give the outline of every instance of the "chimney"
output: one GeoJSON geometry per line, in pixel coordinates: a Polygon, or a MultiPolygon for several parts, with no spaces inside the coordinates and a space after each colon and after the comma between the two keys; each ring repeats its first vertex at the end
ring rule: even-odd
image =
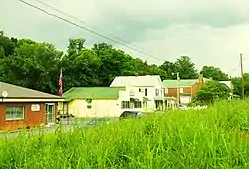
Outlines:
{"type": "Polygon", "coordinates": [[[135,74],[136,78],[138,76],[138,72],[136,72],[135,74]]]}
{"type": "Polygon", "coordinates": [[[202,86],[203,84],[203,74],[201,73],[199,73],[198,82],[199,82],[199,86],[202,86]]]}

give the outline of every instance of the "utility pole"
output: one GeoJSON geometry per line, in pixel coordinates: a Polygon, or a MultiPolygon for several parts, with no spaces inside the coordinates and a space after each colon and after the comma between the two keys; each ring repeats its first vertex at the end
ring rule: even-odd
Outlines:
{"type": "Polygon", "coordinates": [[[176,73],[177,77],[177,107],[179,107],[179,83],[180,77],[179,76],[179,72],[175,73],[172,73],[174,76],[176,73]]]}
{"type": "Polygon", "coordinates": [[[180,98],[179,93],[179,82],[180,78],[179,77],[179,72],[177,72],[177,105],[179,108],[179,96],[180,98]]]}
{"type": "Polygon", "coordinates": [[[232,81],[232,77],[230,75],[230,85],[231,91],[230,89],[231,95],[231,100],[233,100],[233,94],[234,93],[233,89],[234,91],[232,81]]]}
{"type": "Polygon", "coordinates": [[[240,60],[241,70],[241,75],[242,89],[242,98],[244,101],[245,96],[244,98],[244,82],[243,73],[244,75],[243,70],[243,56],[241,52],[240,56],[240,60]]]}

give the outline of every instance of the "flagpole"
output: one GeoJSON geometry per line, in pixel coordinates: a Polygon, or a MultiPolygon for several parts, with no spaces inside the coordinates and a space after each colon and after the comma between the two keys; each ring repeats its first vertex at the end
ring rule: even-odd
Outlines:
{"type": "MultiPolygon", "coordinates": [[[[63,116],[65,114],[64,105],[64,101],[62,101],[62,106],[63,116]]],[[[61,77],[61,83],[62,81],[62,74],[63,76],[62,71],[62,67],[60,70],[60,77],[61,75],[60,79],[61,77]]],[[[62,98],[63,96],[63,92],[61,96],[62,98]]],[[[62,86],[63,86],[63,85],[62,84],[62,86]]]]}

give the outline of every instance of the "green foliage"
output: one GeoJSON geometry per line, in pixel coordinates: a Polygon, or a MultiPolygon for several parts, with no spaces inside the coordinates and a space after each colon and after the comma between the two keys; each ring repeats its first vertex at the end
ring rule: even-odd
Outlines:
{"type": "Polygon", "coordinates": [[[197,101],[201,103],[208,103],[206,104],[212,103],[216,100],[220,100],[225,99],[226,101],[229,97],[230,89],[226,86],[225,85],[220,83],[216,81],[210,81],[201,87],[196,96],[196,100],[194,101],[197,101]]]}
{"type": "MultiPolygon", "coordinates": [[[[163,114],[152,115],[138,119],[129,119],[111,124],[105,124],[88,129],[79,129],[75,124],[75,130],[68,132],[63,131],[49,134],[21,134],[15,138],[0,139],[0,160],[1,168],[44,168],[49,169],[62,168],[82,168],[86,169],[99,168],[128,168],[132,169],[139,168],[149,168],[153,169],[170,168],[191,168],[195,169],[200,168],[248,168],[249,154],[249,146],[247,128],[249,123],[248,116],[249,105],[248,101],[224,102],[217,103],[207,109],[197,111],[193,110],[189,110],[183,113],[182,111],[174,111],[163,114]]],[[[77,121],[79,126],[81,121],[77,121]]]]}
{"type": "Polygon", "coordinates": [[[4,34],[1,30],[0,35],[0,45],[3,49],[6,57],[7,56],[11,55],[14,53],[16,42],[17,44],[17,39],[13,38],[10,38],[4,35],[4,34]]]}
{"type": "Polygon", "coordinates": [[[213,66],[204,66],[201,71],[201,72],[203,75],[203,77],[208,78],[212,78],[214,80],[221,81],[225,81],[229,80],[229,79],[228,75],[220,70],[220,68],[217,68],[213,66]]]}
{"type": "Polygon", "coordinates": [[[175,79],[175,76],[173,75],[176,71],[175,65],[174,63],[169,61],[165,61],[162,65],[161,64],[159,68],[163,70],[166,74],[166,77],[163,79],[175,79]]]}
{"type": "MultiPolygon", "coordinates": [[[[176,73],[179,72],[181,79],[195,79],[198,75],[195,65],[188,56],[181,56],[174,62],[166,61],[161,65],[150,64],[138,58],[135,58],[127,54],[123,51],[119,50],[108,44],[104,43],[95,44],[90,48],[85,48],[85,39],[80,38],[76,39],[69,39],[68,47],[66,54],[56,49],[52,44],[44,43],[38,43],[29,39],[18,39],[5,36],[1,30],[0,32],[0,80],[6,82],[54,94],[58,93],[58,79],[61,67],[63,71],[63,88],[65,92],[72,87],[88,87],[97,86],[104,87],[109,86],[113,79],[117,76],[121,76],[134,75],[138,72],[138,75],[160,75],[161,79],[176,79],[176,73]]],[[[203,71],[205,77],[210,76],[218,80],[225,80],[226,75],[217,68],[210,66],[204,66],[203,71]]],[[[241,89],[239,92],[239,79],[234,79],[233,81],[235,85],[235,93],[241,95],[241,89]]],[[[246,93],[249,94],[248,89],[248,82],[246,82],[246,93]]]]}
{"type": "Polygon", "coordinates": [[[181,57],[177,59],[178,60],[174,63],[175,67],[175,73],[178,72],[179,72],[179,75],[181,79],[194,79],[198,78],[198,72],[196,68],[195,69],[195,64],[191,61],[190,57],[186,56],[181,56],[181,57]]]}
{"type": "Polygon", "coordinates": [[[3,81],[16,84],[21,86],[25,86],[32,89],[39,89],[46,92],[51,93],[55,93],[58,89],[53,85],[58,81],[54,77],[53,78],[54,74],[58,74],[59,70],[58,64],[60,60],[62,53],[56,50],[53,45],[44,43],[27,43],[24,41],[17,42],[18,48],[15,48],[15,53],[6,57],[1,59],[1,66],[2,70],[0,73],[3,81]]]}
{"type": "MultiPolygon", "coordinates": [[[[241,97],[242,95],[242,82],[241,77],[234,77],[236,78],[232,78],[232,83],[234,87],[234,94],[235,94],[241,97]]],[[[245,95],[247,98],[249,95],[249,73],[245,73],[243,76],[244,79],[245,95]]]]}

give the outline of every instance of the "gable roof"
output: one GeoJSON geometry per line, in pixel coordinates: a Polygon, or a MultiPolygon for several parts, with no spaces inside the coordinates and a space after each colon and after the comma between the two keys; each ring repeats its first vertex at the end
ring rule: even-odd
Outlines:
{"type": "Polygon", "coordinates": [[[110,87],[125,87],[129,86],[138,87],[148,87],[159,86],[164,87],[160,77],[159,75],[148,75],[144,76],[119,76],[115,77],[115,78],[111,84],[110,87]]]}
{"type": "Polygon", "coordinates": [[[234,88],[232,82],[230,81],[219,81],[219,83],[226,85],[229,89],[233,89],[234,88]]]}
{"type": "Polygon", "coordinates": [[[121,90],[125,90],[125,88],[111,87],[74,87],[64,93],[63,97],[65,97],[68,101],[76,99],[85,99],[89,98],[94,99],[115,99],[119,98],[119,91],[121,90]]]}
{"type": "Polygon", "coordinates": [[[62,97],[46,93],[30,89],[27,88],[14,85],[2,82],[0,82],[0,97],[2,97],[2,92],[5,91],[9,94],[8,95],[7,98],[11,98],[26,99],[62,99],[62,97]]]}

